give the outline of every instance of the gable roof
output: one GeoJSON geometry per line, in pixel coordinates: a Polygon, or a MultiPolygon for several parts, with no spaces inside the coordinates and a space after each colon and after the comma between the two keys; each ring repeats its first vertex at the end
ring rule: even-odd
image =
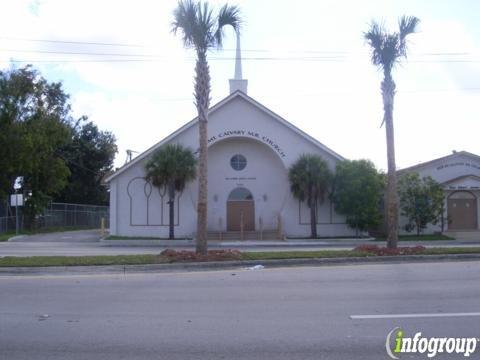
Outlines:
{"type": "MultiPolygon", "coordinates": [[[[330,155],[339,160],[344,160],[346,159],[292,124],[260,103],[241,91],[237,90],[213,106],[209,110],[209,114],[214,112],[234,99],[238,97],[243,99],[263,112],[267,114],[307,140],[330,155]]],[[[151,147],[117,170],[105,179],[106,182],[109,182],[116,177],[128,169],[147,157],[160,147],[191,127],[197,123],[199,117],[196,117],[151,147]]]]}
{"type": "Polygon", "coordinates": [[[422,163],[398,170],[397,173],[401,173],[409,171],[413,171],[426,166],[433,164],[437,162],[443,161],[460,156],[464,156],[471,157],[477,160],[478,161],[480,161],[480,156],[474,154],[466,151],[460,151],[456,152],[453,152],[453,153],[446,156],[435,159],[422,163]]]}

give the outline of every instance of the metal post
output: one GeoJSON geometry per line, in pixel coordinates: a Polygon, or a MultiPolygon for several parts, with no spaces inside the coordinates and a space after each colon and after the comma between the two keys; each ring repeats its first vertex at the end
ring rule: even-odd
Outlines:
{"type": "Polygon", "coordinates": [[[9,212],[11,215],[11,212],[9,210],[9,199],[8,196],[6,200],[5,217],[5,231],[8,232],[9,220],[9,212]]]}
{"type": "Polygon", "coordinates": [[[263,220],[261,216],[259,218],[260,234],[260,240],[263,240],[263,220]]]}
{"type": "Polygon", "coordinates": [[[282,219],[280,214],[278,214],[278,227],[277,229],[278,233],[277,235],[280,240],[284,239],[283,238],[283,234],[281,233],[283,233],[282,224],[282,219]]]}
{"type": "Polygon", "coordinates": [[[16,225],[16,235],[19,235],[19,229],[18,212],[18,197],[17,190],[15,190],[15,207],[16,225]]]}
{"type": "Polygon", "coordinates": [[[102,239],[105,235],[105,219],[103,216],[101,219],[101,233],[102,239]]]}
{"type": "Polygon", "coordinates": [[[240,239],[243,240],[244,240],[244,219],[243,210],[240,214],[240,239]]]}
{"type": "Polygon", "coordinates": [[[222,217],[219,217],[219,240],[222,241],[222,217]]]}

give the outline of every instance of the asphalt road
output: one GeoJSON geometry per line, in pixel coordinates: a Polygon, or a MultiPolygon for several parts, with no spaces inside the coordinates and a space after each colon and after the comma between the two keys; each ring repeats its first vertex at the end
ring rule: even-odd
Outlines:
{"type": "MultiPolygon", "coordinates": [[[[453,337],[480,337],[480,262],[340,266],[324,267],[179,273],[120,275],[17,277],[0,276],[0,359],[87,359],[91,360],[102,359],[276,359],[387,359],[385,342],[388,332],[399,325],[409,337],[420,330],[424,336],[453,337]],[[402,315],[421,314],[418,318],[396,317],[402,315]],[[352,315],[368,315],[363,318],[352,319],[352,315]],[[461,316],[457,313],[478,313],[461,316]],[[371,319],[370,314],[383,318],[371,319]]],[[[454,354],[435,358],[462,359],[463,355],[454,354]]],[[[469,358],[478,358],[480,354],[480,348],[469,358]]],[[[409,354],[402,354],[399,358],[410,359],[409,354]]],[[[427,359],[425,354],[417,358],[427,359]]]]}

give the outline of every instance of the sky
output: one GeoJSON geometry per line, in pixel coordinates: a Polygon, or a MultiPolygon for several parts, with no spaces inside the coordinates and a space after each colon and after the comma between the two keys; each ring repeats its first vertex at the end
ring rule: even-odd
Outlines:
{"type": "MultiPolygon", "coordinates": [[[[479,142],[480,86],[480,0],[299,0],[293,1],[265,0],[238,0],[228,3],[240,6],[243,21],[241,32],[243,76],[249,80],[248,95],[252,97],[344,157],[351,159],[368,158],[380,169],[387,169],[385,128],[380,126],[383,115],[380,85],[382,74],[371,64],[369,49],[362,36],[373,20],[379,21],[392,31],[398,30],[398,18],[404,14],[418,17],[421,21],[418,32],[408,38],[408,58],[393,71],[397,87],[394,114],[397,168],[403,168],[462,150],[480,154],[479,142]]],[[[87,115],[100,129],[110,131],[116,136],[119,149],[115,162],[117,167],[125,164],[127,148],[141,153],[196,116],[193,98],[194,52],[183,47],[180,37],[171,34],[172,12],[178,2],[171,0],[0,0],[0,66],[3,70],[32,64],[50,81],[61,81],[71,100],[73,114],[77,117],[87,115]]],[[[223,50],[208,53],[212,82],[212,105],[229,95],[228,81],[234,74],[235,33],[227,28],[223,50]]],[[[211,0],[210,4],[216,9],[226,1],[211,0]]]]}

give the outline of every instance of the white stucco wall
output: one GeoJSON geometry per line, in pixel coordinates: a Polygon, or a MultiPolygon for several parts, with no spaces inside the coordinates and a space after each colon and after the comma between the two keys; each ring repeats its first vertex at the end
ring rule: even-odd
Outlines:
{"type": "MultiPolygon", "coordinates": [[[[263,219],[264,229],[276,229],[278,214],[282,217],[284,234],[294,236],[308,236],[310,232],[309,218],[304,216],[306,205],[299,206],[298,200],[294,199],[289,190],[287,170],[303,153],[315,153],[323,157],[333,172],[338,157],[303,136],[265,111],[252,104],[241,96],[237,96],[222,106],[210,113],[208,128],[209,138],[209,183],[208,188],[209,210],[208,226],[211,231],[226,230],[226,201],[231,191],[237,187],[245,187],[252,192],[255,202],[255,222],[258,230],[260,215],[263,219]],[[241,171],[235,171],[230,166],[230,158],[237,153],[244,155],[247,159],[247,167],[241,171]]],[[[162,201],[157,189],[153,189],[141,179],[144,177],[144,167],[147,157],[129,167],[111,180],[111,233],[116,235],[135,236],[153,236],[162,237],[168,235],[168,214],[164,198],[163,221],[161,215],[162,201]]],[[[189,184],[178,200],[180,222],[175,228],[176,236],[191,236],[196,227],[196,215],[195,206],[198,186],[196,181],[189,184]]],[[[347,227],[343,217],[336,214],[327,199],[319,209],[318,236],[351,236],[355,232],[347,227]]],[[[179,143],[196,151],[198,144],[198,132],[197,123],[185,129],[168,141],[172,143],[179,143]]]]}

